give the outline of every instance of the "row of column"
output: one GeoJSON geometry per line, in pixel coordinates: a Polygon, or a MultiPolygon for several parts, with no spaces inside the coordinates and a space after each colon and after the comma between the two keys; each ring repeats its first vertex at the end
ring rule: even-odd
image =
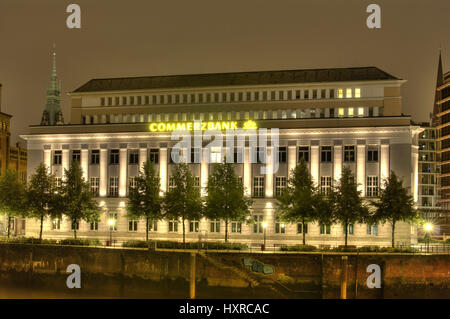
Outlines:
{"type": "MultiPolygon", "coordinates": [[[[359,189],[365,196],[365,191],[366,144],[358,144],[356,147],[356,177],[359,189]]],[[[108,149],[100,148],[99,183],[99,193],[100,197],[106,197],[108,186],[108,149]]],[[[127,175],[127,149],[122,147],[119,151],[119,197],[126,197],[128,180],[127,175]]],[[[318,142],[317,145],[310,145],[310,171],[313,181],[317,186],[320,181],[320,147],[318,142]]],[[[161,194],[167,191],[168,172],[167,167],[169,154],[167,147],[161,147],[159,155],[159,173],[161,184],[161,194]]],[[[243,169],[243,183],[246,190],[246,194],[250,196],[252,187],[252,176],[250,158],[250,148],[245,146],[243,169]]],[[[265,179],[265,197],[273,198],[274,180],[272,172],[272,149],[268,146],[267,151],[268,162],[266,168],[268,174],[264,175],[265,179]]],[[[341,175],[343,162],[343,145],[334,145],[333,150],[333,180],[339,180],[341,175]]],[[[380,182],[389,176],[389,143],[382,143],[380,149],[380,182]]],[[[288,145],[287,161],[288,173],[296,166],[298,153],[296,145],[288,145]]],[[[202,195],[205,195],[205,190],[207,185],[209,172],[208,163],[202,157],[200,182],[202,190],[202,195]]],[[[89,149],[81,149],[81,166],[84,178],[88,181],[89,157],[89,149]]],[[[62,170],[63,172],[69,168],[69,150],[65,148],[62,152],[62,170]]],[[[147,148],[139,148],[139,166],[141,170],[147,157],[147,148]]],[[[44,149],[44,163],[47,167],[51,167],[51,149],[44,149]]],[[[413,176],[413,181],[417,180],[417,176],[413,176]]]]}

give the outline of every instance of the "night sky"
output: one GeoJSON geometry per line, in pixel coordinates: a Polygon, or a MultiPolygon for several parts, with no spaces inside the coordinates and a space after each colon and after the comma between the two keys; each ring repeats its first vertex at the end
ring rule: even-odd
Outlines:
{"type": "Polygon", "coordinates": [[[403,111],[417,121],[428,121],[433,105],[439,47],[442,45],[444,72],[450,70],[450,0],[307,0],[158,0],[0,0],[0,82],[3,86],[2,111],[13,115],[12,130],[12,142],[28,130],[28,125],[39,124],[45,104],[45,95],[50,76],[52,46],[56,41],[58,77],[62,81],[63,109],[66,122],[70,121],[69,100],[65,93],[72,91],[92,78],[272,70],[340,67],[375,66],[408,81],[403,87],[403,111]],[[366,8],[371,2],[381,5],[382,29],[371,30],[366,27],[366,8]],[[71,3],[80,4],[82,14],[82,26],[80,30],[66,28],[66,7],[71,3]]]}

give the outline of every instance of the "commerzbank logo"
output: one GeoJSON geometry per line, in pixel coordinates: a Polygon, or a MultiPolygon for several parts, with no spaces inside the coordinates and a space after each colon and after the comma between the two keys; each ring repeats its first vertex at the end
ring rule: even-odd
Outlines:
{"type": "MultiPolygon", "coordinates": [[[[240,128],[238,121],[195,121],[191,122],[154,122],[149,124],[149,130],[152,132],[161,132],[184,131],[189,131],[202,130],[200,131],[215,130],[221,131],[228,130],[235,130],[240,128]]],[[[256,121],[249,120],[244,122],[242,126],[243,130],[257,129],[258,127],[256,121]]]]}

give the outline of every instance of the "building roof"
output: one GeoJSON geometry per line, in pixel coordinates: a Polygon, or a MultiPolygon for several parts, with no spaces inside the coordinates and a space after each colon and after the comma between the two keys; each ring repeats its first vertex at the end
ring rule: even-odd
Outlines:
{"type": "Polygon", "coordinates": [[[92,79],[74,91],[73,93],[130,90],[161,89],[196,87],[227,86],[256,85],[302,83],[335,82],[362,81],[385,80],[400,80],[376,67],[356,67],[351,68],[312,69],[300,70],[270,71],[227,73],[177,75],[136,77],[120,78],[92,79]]]}

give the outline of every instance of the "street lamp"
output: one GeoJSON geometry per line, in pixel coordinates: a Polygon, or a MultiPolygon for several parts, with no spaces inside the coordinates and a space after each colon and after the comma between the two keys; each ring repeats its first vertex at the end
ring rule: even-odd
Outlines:
{"type": "Polygon", "coordinates": [[[423,227],[426,233],[427,241],[427,253],[429,252],[430,236],[431,238],[430,233],[432,232],[433,228],[433,224],[429,222],[426,222],[423,227]]]}
{"type": "Polygon", "coordinates": [[[115,224],[115,219],[109,219],[108,222],[110,229],[110,246],[112,246],[112,234],[113,228],[115,224]]]}
{"type": "Polygon", "coordinates": [[[262,224],[262,226],[264,230],[264,244],[263,246],[265,251],[266,243],[266,234],[267,222],[264,221],[262,224]]]}

